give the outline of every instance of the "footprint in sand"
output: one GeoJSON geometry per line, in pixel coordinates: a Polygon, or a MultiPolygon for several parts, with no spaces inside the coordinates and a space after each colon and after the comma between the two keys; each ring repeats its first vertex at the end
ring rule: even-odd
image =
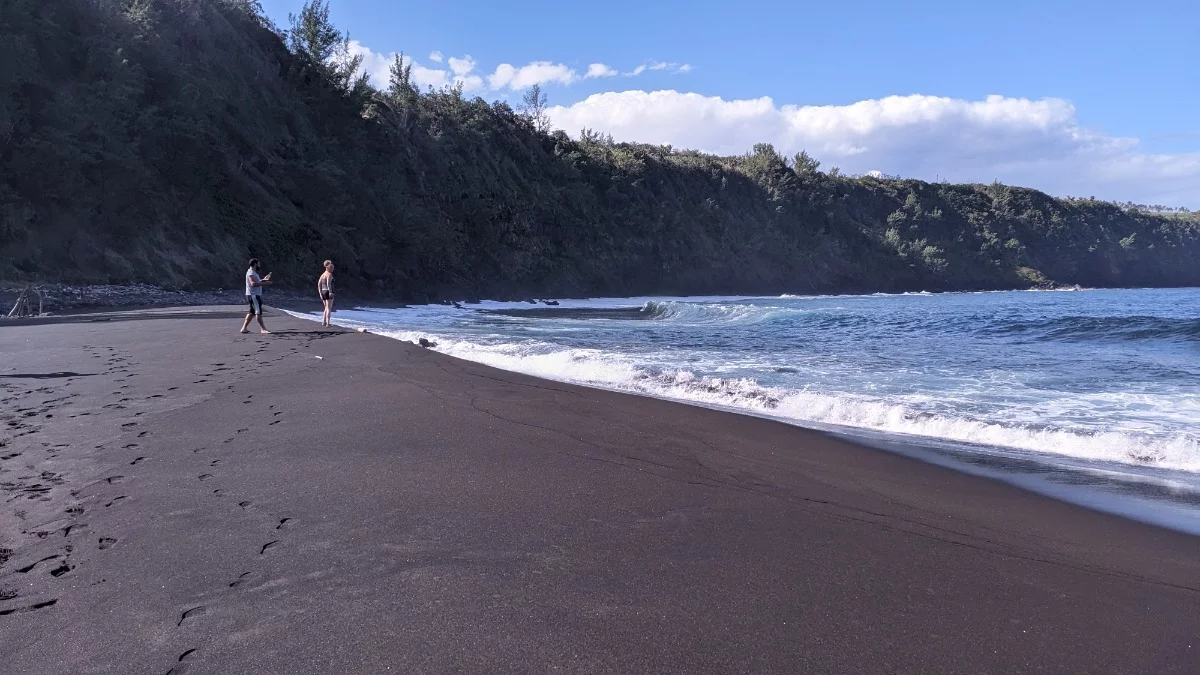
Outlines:
{"type": "MultiPolygon", "coordinates": [[[[197,606],[183,612],[177,624],[177,627],[182,626],[184,622],[196,616],[202,615],[206,613],[206,606],[197,606]]],[[[190,650],[180,657],[180,661],[188,654],[196,650],[190,650]]]]}
{"type": "Polygon", "coordinates": [[[57,603],[57,599],[51,599],[51,600],[25,607],[12,609],[0,610],[0,616],[5,616],[17,613],[33,611],[55,605],[57,603]]]}
{"type": "Polygon", "coordinates": [[[15,570],[17,573],[26,574],[30,572],[40,564],[46,562],[60,559],[62,557],[58,555],[53,555],[41,559],[25,567],[15,570]]]}
{"type": "MultiPolygon", "coordinates": [[[[179,655],[177,662],[184,663],[186,659],[190,659],[196,653],[197,649],[188,649],[179,655]]],[[[166,675],[181,675],[185,671],[178,668],[173,668],[167,672],[166,675]]],[[[183,668],[187,668],[186,663],[183,668]]]]}

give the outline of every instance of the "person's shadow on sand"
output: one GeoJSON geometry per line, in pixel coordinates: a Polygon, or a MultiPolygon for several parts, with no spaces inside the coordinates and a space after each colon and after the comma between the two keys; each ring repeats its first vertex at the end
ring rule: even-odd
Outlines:
{"type": "Polygon", "coordinates": [[[274,339],[299,338],[324,339],[348,333],[350,331],[340,330],[306,331],[279,330],[274,331],[270,334],[274,339]]]}
{"type": "Polygon", "coordinates": [[[80,373],[63,371],[58,372],[44,373],[18,373],[0,374],[0,378],[17,379],[55,379],[94,376],[96,373],[80,373]]]}

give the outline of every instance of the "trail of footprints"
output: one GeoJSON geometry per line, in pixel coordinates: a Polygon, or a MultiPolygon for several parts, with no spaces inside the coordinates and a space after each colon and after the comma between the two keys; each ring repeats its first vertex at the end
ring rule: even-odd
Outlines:
{"type": "MultiPolygon", "coordinates": [[[[13,413],[0,416],[0,436],[0,488],[6,504],[21,500],[52,501],[51,492],[67,483],[66,477],[52,471],[35,472],[36,461],[25,466],[29,473],[7,478],[15,461],[27,456],[31,439],[24,438],[41,432],[58,412],[66,419],[94,417],[93,410],[68,410],[79,394],[66,391],[82,374],[63,373],[63,379],[54,386],[28,387],[19,383],[3,383],[0,409],[13,409],[13,413]],[[13,445],[19,438],[26,447],[18,451],[13,445]],[[27,400],[40,402],[23,405],[27,400]]],[[[96,550],[107,551],[118,543],[117,537],[92,535],[86,522],[80,522],[86,511],[85,505],[77,501],[64,509],[64,516],[21,532],[35,540],[46,540],[52,535],[59,535],[70,542],[61,546],[58,553],[42,557],[10,572],[16,575],[47,575],[54,581],[69,574],[76,568],[71,559],[81,546],[95,546],[96,550]],[[44,529],[51,525],[59,525],[58,529],[44,529]]],[[[83,350],[93,360],[101,362],[103,368],[92,374],[109,379],[116,387],[110,394],[115,400],[99,405],[100,411],[124,411],[140,402],[163,398],[161,392],[142,397],[133,391],[137,376],[133,369],[137,364],[129,355],[109,346],[84,345],[83,350]]],[[[54,606],[59,599],[53,598],[26,605],[0,609],[0,616],[30,612],[54,606]]],[[[106,509],[117,507],[128,495],[118,494],[109,496],[93,495],[81,499],[106,509]]],[[[54,459],[71,444],[41,442],[47,459],[54,459]]],[[[146,411],[137,411],[118,426],[123,431],[132,432],[146,411]]],[[[0,587],[0,602],[18,599],[21,595],[16,588],[0,587]]],[[[123,475],[115,474],[100,478],[98,484],[114,486],[127,479],[123,475]]],[[[0,573],[14,553],[11,549],[0,549],[0,573]]],[[[128,463],[133,467],[147,460],[147,456],[139,456],[128,463]]],[[[79,500],[82,488],[69,493],[72,500],[79,500]]],[[[26,511],[19,509],[13,512],[19,519],[26,519],[26,511]]],[[[128,443],[121,447],[126,450],[138,447],[138,443],[128,443]]],[[[150,432],[140,431],[136,437],[145,439],[150,432]]],[[[107,444],[99,444],[94,450],[106,451],[107,444]]]]}
{"type": "MultiPolygon", "coordinates": [[[[216,590],[218,593],[241,592],[245,590],[250,590],[250,584],[264,576],[260,571],[250,570],[241,573],[235,578],[228,582],[225,588],[216,590]]],[[[195,605],[184,610],[180,613],[176,622],[176,628],[182,629],[191,626],[194,622],[209,612],[209,605],[195,605]]],[[[198,654],[198,648],[189,648],[178,657],[176,666],[167,671],[167,675],[179,675],[184,671],[178,664],[182,664],[190,657],[198,654]]],[[[257,553],[258,556],[270,555],[272,550],[282,545],[282,539],[276,538],[263,543],[257,553]]],[[[285,517],[279,519],[273,530],[278,531],[285,530],[293,518],[285,517]]],[[[252,506],[251,501],[242,501],[237,504],[241,509],[246,510],[252,506]]]]}
{"type": "MultiPolygon", "coordinates": [[[[277,519],[271,527],[271,535],[257,550],[255,557],[270,556],[274,550],[283,545],[284,534],[294,521],[290,516],[277,519]]],[[[263,578],[264,574],[258,570],[247,570],[231,580],[222,588],[216,590],[218,594],[252,590],[253,582],[263,578]]],[[[187,629],[203,619],[209,610],[209,605],[197,604],[183,610],[176,619],[176,629],[187,629]]],[[[202,655],[197,648],[189,648],[178,656],[176,664],[167,671],[167,675],[180,675],[202,655]]],[[[196,475],[197,482],[213,484],[219,482],[219,477],[213,473],[221,467],[224,461],[220,458],[209,459],[204,471],[196,475]]],[[[235,504],[240,510],[253,517],[261,517],[261,513],[250,500],[241,500],[235,504]]],[[[226,444],[234,442],[241,435],[251,430],[247,428],[239,428],[234,435],[222,442],[226,444]]],[[[254,401],[253,395],[247,395],[243,401],[244,405],[251,405],[254,401]]],[[[273,417],[278,418],[283,414],[279,411],[274,411],[275,405],[270,405],[269,409],[273,411],[273,417]]],[[[220,497],[225,495],[224,490],[218,487],[212,493],[220,497]]],[[[193,449],[193,455],[197,455],[206,448],[193,449]]]]}
{"type": "MultiPolygon", "coordinates": [[[[5,410],[24,399],[39,396],[45,399],[38,405],[19,407],[0,418],[0,450],[0,478],[12,471],[5,465],[24,456],[25,452],[11,447],[15,440],[38,433],[55,412],[77,395],[51,387],[27,388],[19,384],[3,383],[0,404],[5,410]]],[[[30,533],[42,540],[55,533],[74,542],[65,544],[53,555],[44,556],[12,571],[20,575],[45,573],[55,580],[71,573],[76,567],[70,560],[79,541],[91,542],[99,551],[108,551],[118,544],[118,538],[91,533],[86,522],[80,522],[86,511],[84,504],[76,503],[65,509],[66,524],[55,530],[40,530],[30,533]]],[[[132,389],[137,375],[131,368],[136,365],[128,356],[111,347],[86,345],[84,349],[92,358],[104,362],[103,375],[110,377],[116,386],[110,395],[116,399],[101,406],[102,411],[126,411],[140,400],[148,401],[165,397],[161,392],[140,398],[132,389]]],[[[49,501],[48,491],[66,483],[62,475],[46,471],[0,481],[0,490],[6,493],[5,504],[22,499],[49,501]]],[[[289,517],[282,517],[270,525],[272,537],[265,537],[255,557],[268,556],[282,544],[286,530],[295,522],[289,517]]],[[[298,353],[300,349],[293,347],[273,359],[259,358],[270,348],[268,343],[259,343],[255,351],[241,355],[255,365],[243,371],[250,375],[258,374],[262,368],[298,353]]],[[[258,570],[244,571],[225,585],[224,592],[240,592],[263,575],[258,570]]],[[[57,597],[30,604],[0,609],[0,617],[51,608],[58,603],[57,597]]],[[[176,628],[184,629],[201,619],[208,609],[204,604],[183,610],[176,622],[176,628]]],[[[193,384],[204,384],[235,370],[229,364],[219,362],[193,380],[193,384]]],[[[129,496],[122,494],[86,497],[102,509],[118,508],[129,496]]],[[[181,674],[198,655],[196,648],[181,652],[168,674],[181,674]]],[[[0,586],[0,602],[16,599],[20,594],[16,588],[0,586]]],[[[115,474],[99,479],[104,486],[115,486],[126,480],[126,476],[115,474]]],[[[70,444],[42,444],[49,457],[53,458],[70,444]]],[[[0,548],[0,573],[14,553],[11,549],[0,548]]],[[[271,426],[281,423],[282,412],[270,404],[271,426]]],[[[249,514],[257,512],[250,500],[235,503],[240,510],[249,514]]],[[[138,424],[136,418],[121,423],[121,429],[131,434],[138,424]]],[[[127,463],[137,467],[152,458],[140,454],[127,463]]],[[[85,410],[66,416],[71,419],[91,416],[92,412],[85,410]]],[[[223,442],[230,443],[251,429],[239,428],[234,436],[223,442]]],[[[211,472],[198,475],[200,483],[216,479],[211,472]]],[[[139,443],[125,443],[121,450],[137,450],[139,443]]],[[[212,471],[221,464],[221,459],[211,459],[208,466],[212,471]]],[[[149,431],[141,431],[135,436],[140,439],[149,436],[149,431]]],[[[247,395],[243,404],[253,404],[253,395],[247,395]]],[[[223,497],[224,491],[218,486],[212,493],[223,497]]],[[[16,515],[23,519],[26,512],[17,509],[16,515]]],[[[180,387],[171,386],[165,392],[176,392],[180,387]]],[[[137,411],[132,418],[142,417],[145,411],[137,411]]],[[[70,493],[73,498],[79,499],[79,490],[70,493]]],[[[64,387],[76,380],[67,377],[64,387]]],[[[235,388],[229,383],[226,388],[231,391],[235,388]]],[[[106,449],[103,443],[96,450],[106,449]]],[[[198,454],[204,447],[192,451],[198,454]]]]}
{"type": "MultiPolygon", "coordinates": [[[[84,410],[70,415],[69,411],[79,394],[67,390],[84,374],[63,371],[52,386],[30,387],[19,382],[4,383],[0,406],[14,412],[0,416],[0,444],[0,488],[6,504],[19,501],[52,502],[52,493],[67,484],[67,477],[54,471],[36,469],[40,461],[57,458],[70,444],[64,443],[34,442],[33,436],[41,432],[57,415],[69,419],[92,416],[92,411],[84,410]],[[23,457],[34,460],[23,467],[26,472],[11,478],[6,475],[16,471],[15,462],[23,457]],[[27,452],[40,447],[45,452],[44,458],[28,458],[27,452]]],[[[84,507],[76,503],[64,509],[64,516],[21,530],[31,541],[48,539],[54,534],[70,541],[58,547],[58,553],[43,556],[11,571],[11,575],[47,575],[52,581],[67,575],[76,568],[71,557],[80,541],[90,538],[88,524],[79,520],[85,513],[84,507]]],[[[103,361],[105,369],[96,374],[110,377],[120,385],[113,395],[123,397],[121,401],[101,406],[102,410],[121,410],[130,399],[125,396],[129,379],[135,375],[130,371],[127,357],[111,347],[84,346],[85,352],[94,359],[103,361]]],[[[29,604],[0,608],[0,617],[51,608],[59,602],[56,597],[29,604]]],[[[0,587],[0,601],[18,600],[22,594],[17,588],[0,587]]],[[[15,551],[0,548],[0,572],[4,570],[15,551]]],[[[97,548],[107,549],[117,542],[115,538],[101,536],[97,541],[97,548]]],[[[25,520],[28,516],[26,509],[13,509],[17,519],[25,520]]],[[[103,481],[110,485],[119,482],[123,477],[111,476],[103,481]]],[[[22,579],[18,587],[39,586],[22,579]]],[[[76,498],[79,491],[72,491],[71,497],[76,498]]]]}

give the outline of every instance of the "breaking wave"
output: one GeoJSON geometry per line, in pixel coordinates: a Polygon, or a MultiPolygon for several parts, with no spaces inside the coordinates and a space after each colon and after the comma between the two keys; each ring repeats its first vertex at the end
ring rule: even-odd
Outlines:
{"type": "Polygon", "coordinates": [[[742,303],[726,304],[681,302],[673,301],[647,301],[640,310],[641,317],[654,320],[672,321],[689,324],[733,324],[765,322],[780,319],[790,318],[811,313],[810,310],[796,308],[742,303]]]}
{"type": "Polygon", "coordinates": [[[966,444],[1018,450],[1026,452],[1200,473],[1200,436],[1187,432],[1162,433],[1079,429],[1012,423],[920,411],[903,402],[856,394],[833,394],[814,390],[764,386],[751,379],[701,376],[687,369],[656,368],[638,364],[626,356],[595,349],[565,349],[547,342],[481,344],[412,331],[386,332],[382,334],[414,343],[423,336],[437,341],[436,351],[503,369],[555,380],[760,415],[801,425],[846,430],[858,429],[966,444]]]}

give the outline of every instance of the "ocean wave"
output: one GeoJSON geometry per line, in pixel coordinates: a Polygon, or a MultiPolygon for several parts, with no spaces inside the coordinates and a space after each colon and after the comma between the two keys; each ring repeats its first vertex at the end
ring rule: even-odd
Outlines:
{"type": "Polygon", "coordinates": [[[1136,341],[1155,340],[1200,341],[1200,319],[1174,318],[1151,316],[1071,316],[1042,319],[1006,321],[980,330],[980,332],[993,335],[1020,336],[1071,342],[1100,341],[1136,341]]]}
{"type": "Polygon", "coordinates": [[[545,342],[483,344],[408,331],[382,333],[412,343],[425,336],[438,342],[437,352],[543,378],[768,416],[800,425],[824,428],[856,429],[956,443],[1011,449],[1037,454],[1127,464],[1200,473],[1200,437],[1192,434],[1071,429],[933,414],[917,410],[903,403],[865,396],[764,386],[751,379],[702,376],[685,369],[655,368],[637,364],[628,357],[593,349],[567,349],[545,342]]]}
{"type": "Polygon", "coordinates": [[[642,318],[693,324],[735,324],[764,322],[813,313],[811,309],[742,303],[732,304],[698,303],[673,301],[646,301],[640,311],[642,318]]]}

